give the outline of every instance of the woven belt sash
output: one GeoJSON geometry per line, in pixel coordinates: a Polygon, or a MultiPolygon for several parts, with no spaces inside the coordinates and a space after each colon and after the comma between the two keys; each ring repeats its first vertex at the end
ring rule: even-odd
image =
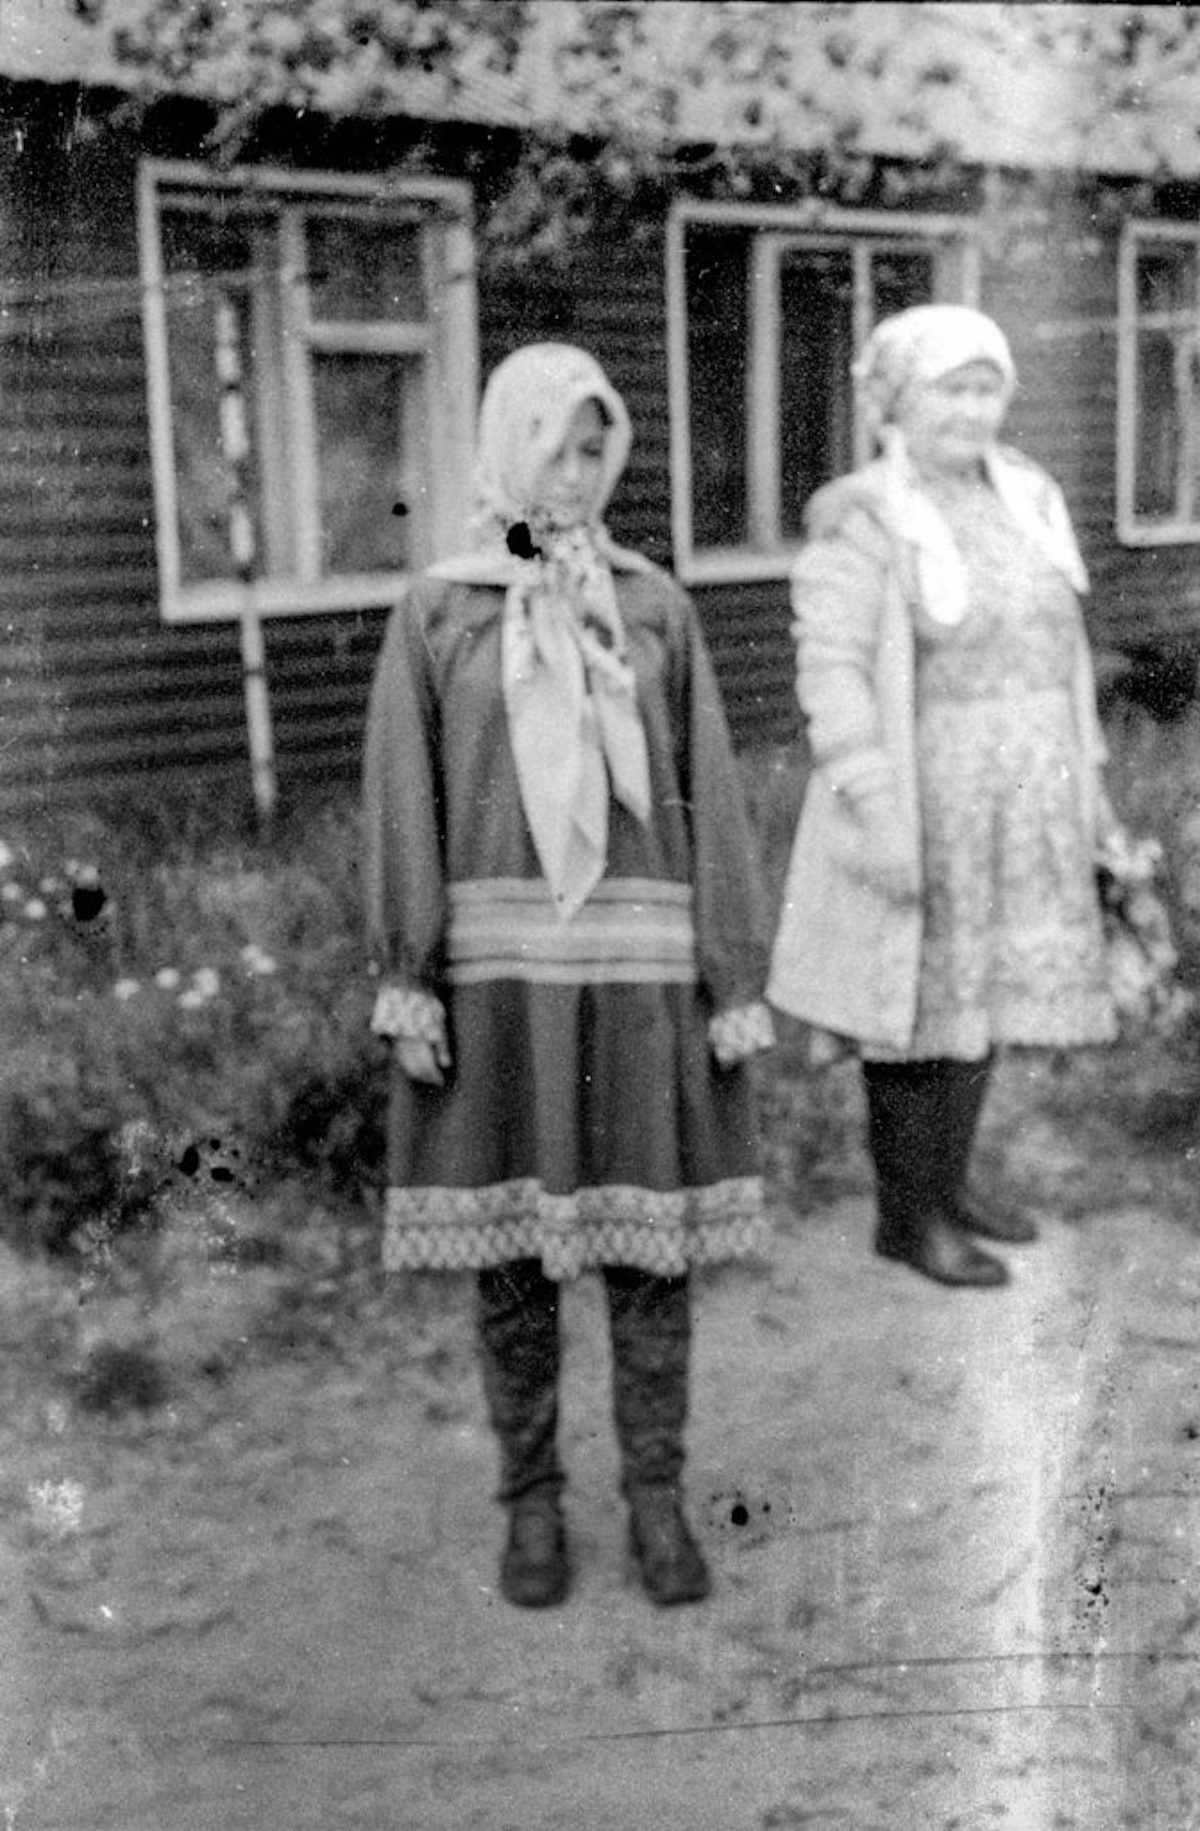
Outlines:
{"type": "Polygon", "coordinates": [[[654,880],[609,878],[602,880],[572,919],[564,924],[541,880],[501,879],[463,881],[449,886],[448,972],[451,982],[462,984],[509,978],[540,983],[695,983],[696,975],[691,886],[654,880]]]}

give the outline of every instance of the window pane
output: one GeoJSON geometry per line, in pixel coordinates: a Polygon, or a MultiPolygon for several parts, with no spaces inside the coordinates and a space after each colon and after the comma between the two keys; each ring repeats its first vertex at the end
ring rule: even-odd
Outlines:
{"type": "Polygon", "coordinates": [[[259,480],[253,422],[245,404],[254,380],[246,371],[250,301],[230,290],[225,296],[226,322],[221,330],[222,297],[214,287],[168,300],[168,333],[181,575],[184,582],[233,577],[240,569],[234,554],[233,518],[239,507],[249,516],[250,551],[239,549],[248,570],[260,571],[259,480]],[[238,350],[244,376],[232,407],[247,437],[244,449],[230,438],[230,404],[222,414],[222,384],[218,375],[218,340],[238,350]]]}
{"type": "Polygon", "coordinates": [[[1146,520],[1194,520],[1197,500],[1197,336],[1195,250],[1191,244],[1147,241],[1139,246],[1136,265],[1136,289],[1138,316],[1135,427],[1135,513],[1146,520]]]}
{"type": "Polygon", "coordinates": [[[851,467],[853,459],[853,414],[850,375],[853,352],[853,270],[849,249],[793,248],[784,253],[781,265],[780,412],[779,432],[781,472],[780,515],[783,538],[800,537],[804,506],[816,487],[851,467]]]}
{"type": "Polygon", "coordinates": [[[871,264],[873,323],[911,306],[934,302],[934,258],[928,250],[884,248],[872,253],[871,264]]]}
{"type": "Polygon", "coordinates": [[[425,525],[424,501],[431,487],[420,365],[413,359],[387,356],[321,355],[314,360],[314,394],[317,423],[322,573],[333,574],[408,567],[423,562],[425,525]]]}
{"type": "Polygon", "coordinates": [[[1168,332],[1142,332],[1137,339],[1135,514],[1152,519],[1172,518],[1177,508],[1181,425],[1175,378],[1175,341],[1168,332]]]}
{"type": "Polygon", "coordinates": [[[421,257],[421,231],[415,223],[384,219],[349,218],[313,213],[307,220],[307,245],[311,310],[314,318],[326,321],[422,321],[426,315],[421,257]]]}
{"type": "Polygon", "coordinates": [[[1147,243],[1140,245],[1137,260],[1137,301],[1139,314],[1189,312],[1194,302],[1193,256],[1191,247],[1175,243],[1147,243]]]}
{"type": "Polygon", "coordinates": [[[235,281],[245,285],[277,266],[276,239],[273,225],[261,212],[243,208],[218,195],[205,198],[184,208],[164,208],[161,220],[161,250],[168,286],[174,294],[182,284],[217,285],[235,281]]]}
{"type": "MultiPolygon", "coordinates": [[[[855,459],[855,421],[851,368],[854,357],[854,272],[851,247],[792,247],[781,262],[781,371],[780,375],[781,531],[785,541],[802,536],[804,505],[819,486],[853,467],[855,459]]],[[[869,252],[870,322],[917,304],[930,302],[934,295],[934,262],[929,250],[880,247],[869,252]]]]}
{"type": "Polygon", "coordinates": [[[267,548],[278,544],[277,516],[265,517],[261,456],[280,444],[262,418],[270,397],[271,351],[279,346],[276,315],[278,246],[275,224],[258,209],[238,207],[225,197],[206,197],[191,206],[164,210],[161,222],[181,577],[185,584],[232,577],[243,571],[259,576],[272,568],[267,548]]]}
{"type": "Polygon", "coordinates": [[[746,460],[747,269],[748,237],[742,232],[704,229],[688,231],[685,260],[692,483],[693,541],[697,548],[743,545],[748,538],[746,460]]]}

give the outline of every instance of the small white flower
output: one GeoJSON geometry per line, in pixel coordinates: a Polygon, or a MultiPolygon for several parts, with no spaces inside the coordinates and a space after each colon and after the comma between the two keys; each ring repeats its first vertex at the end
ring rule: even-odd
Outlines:
{"type": "Polygon", "coordinates": [[[39,921],[44,920],[48,912],[46,903],[39,897],[33,897],[25,904],[24,915],[31,921],[39,921]]]}
{"type": "Polygon", "coordinates": [[[54,896],[62,887],[62,880],[53,874],[48,874],[39,881],[39,889],[44,896],[54,896]]]}
{"type": "Polygon", "coordinates": [[[80,1483],[70,1478],[57,1482],[47,1480],[29,1484],[28,1495],[34,1516],[42,1527],[64,1536],[78,1530],[82,1520],[84,1493],[80,1483]]]}
{"type": "Polygon", "coordinates": [[[100,884],[100,875],[98,867],[92,863],[77,863],[73,861],[68,867],[68,874],[74,884],[80,887],[93,887],[100,884]]]}
{"type": "Polygon", "coordinates": [[[192,989],[204,999],[210,999],[216,996],[220,990],[220,979],[218,973],[212,967],[202,967],[194,973],[192,981],[192,989]]]}
{"type": "Polygon", "coordinates": [[[160,989],[169,991],[177,988],[181,982],[181,975],[177,968],[167,966],[159,969],[155,974],[154,983],[160,989]]]}
{"type": "Polygon", "coordinates": [[[19,900],[24,896],[24,891],[21,885],[15,881],[10,879],[0,886],[0,898],[7,902],[14,902],[19,900]]]}
{"type": "Polygon", "coordinates": [[[123,1002],[127,1001],[136,995],[140,989],[139,981],[133,978],[123,978],[114,983],[112,990],[114,997],[123,1002]]]}
{"type": "Polygon", "coordinates": [[[191,986],[180,993],[178,1001],[181,1008],[188,1010],[196,1010],[201,1008],[209,1002],[207,995],[195,986],[191,986]]]}
{"type": "Polygon", "coordinates": [[[255,943],[249,943],[241,950],[240,959],[247,973],[256,976],[268,976],[276,972],[277,964],[273,957],[255,943]]]}

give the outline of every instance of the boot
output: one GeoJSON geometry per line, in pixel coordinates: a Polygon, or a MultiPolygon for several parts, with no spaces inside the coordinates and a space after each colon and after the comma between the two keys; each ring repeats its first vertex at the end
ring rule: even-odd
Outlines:
{"type": "Polygon", "coordinates": [[[509,1531],[500,1566],[500,1590],[507,1600],[520,1607],[550,1607],[565,1598],[571,1574],[561,1504],[563,1477],[557,1450],[559,1355],[559,1285],[544,1277],[537,1261],[518,1261],[479,1273],[477,1284],[477,1317],[485,1399],[500,1449],[500,1480],[497,1497],[509,1509],[509,1531]]]}
{"type": "Polygon", "coordinates": [[[558,1495],[545,1488],[520,1496],[509,1508],[509,1534],[501,1560],[499,1583],[500,1591],[513,1606],[532,1608],[556,1606],[568,1595],[570,1575],[564,1522],[558,1495]]]}
{"type": "Polygon", "coordinates": [[[968,1191],[968,1164],[994,1060],[990,1055],[978,1061],[946,1060],[942,1065],[946,1102],[947,1150],[945,1204],[951,1219],[961,1229],[994,1241],[1016,1244],[1033,1242],[1037,1237],[1037,1228],[1031,1218],[1019,1210],[986,1203],[968,1191]]]}
{"type": "Polygon", "coordinates": [[[659,1606],[670,1606],[703,1600],[712,1590],[708,1568],[685,1518],[679,1487],[664,1483],[632,1486],[629,1491],[629,1545],[647,1595],[659,1606]]]}
{"type": "Polygon", "coordinates": [[[691,1324],[688,1279],[665,1279],[627,1268],[605,1269],[612,1347],[614,1420],[622,1462],[622,1486],[629,1508],[629,1545],[644,1588],[655,1604],[666,1606],[698,1601],[709,1594],[711,1582],[705,1560],[690,1530],[683,1509],[681,1485],[687,1406],[691,1324]]]}
{"type": "Polygon", "coordinates": [[[975,1246],[946,1210],[945,1195],[949,1170],[950,1142],[947,1133],[944,1063],[925,1061],[910,1063],[863,1063],[867,1099],[869,1145],[875,1168],[879,1219],[874,1248],[880,1255],[903,1262],[924,1276],[953,1287],[996,1287],[1008,1282],[1007,1269],[999,1260],[975,1246]]]}

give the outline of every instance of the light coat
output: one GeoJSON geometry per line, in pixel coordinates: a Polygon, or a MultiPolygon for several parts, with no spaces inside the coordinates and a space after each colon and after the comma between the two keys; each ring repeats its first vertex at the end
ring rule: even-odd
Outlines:
{"type": "MultiPolygon", "coordinates": [[[[810,542],[796,563],[792,584],[798,696],[806,720],[813,763],[788,873],[767,990],[771,1004],[807,1023],[868,1045],[903,1052],[914,1032],[922,938],[921,827],[916,764],[914,610],[921,599],[922,559],[919,540],[898,514],[886,464],[880,461],[819,491],[808,511],[810,542]],[[896,838],[907,855],[913,894],[899,898],[872,881],[863,851],[870,834],[852,812],[856,788],[883,780],[890,784],[896,838]]],[[[1044,472],[1016,453],[1001,451],[990,459],[991,479],[1007,502],[1020,504],[1025,525],[1044,524],[1047,550],[1059,553],[1061,568],[1075,586],[1085,582],[1060,492],[1044,472]]],[[[1086,634],[1080,616],[1072,688],[1081,763],[1081,817],[1088,832],[1096,830],[1100,769],[1105,756],[1086,634]]]]}

